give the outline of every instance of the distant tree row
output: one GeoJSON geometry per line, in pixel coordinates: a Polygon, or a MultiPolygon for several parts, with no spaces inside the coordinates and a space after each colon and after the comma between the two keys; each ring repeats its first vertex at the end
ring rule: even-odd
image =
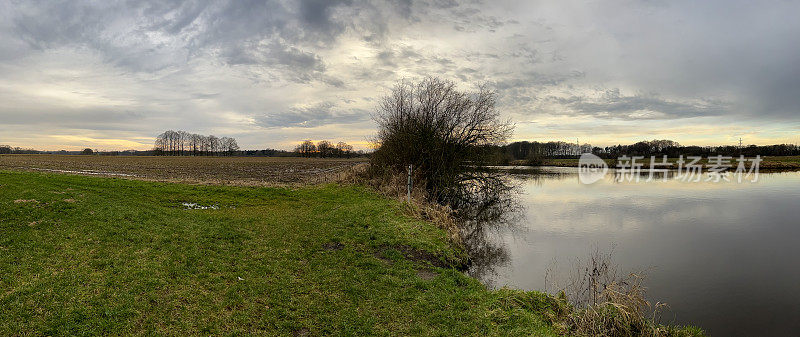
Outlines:
{"type": "Polygon", "coordinates": [[[38,154],[42,152],[37,150],[32,149],[28,149],[17,147],[12,147],[8,145],[0,145],[0,154],[38,154]]]}
{"type": "Polygon", "coordinates": [[[268,148],[261,150],[246,150],[240,151],[240,156],[257,157],[297,157],[300,155],[294,151],[290,151],[277,149],[272,149],[268,148]]]}
{"type": "Polygon", "coordinates": [[[305,140],[298,145],[295,149],[296,153],[303,157],[318,157],[322,158],[341,157],[350,158],[361,153],[355,153],[352,146],[344,142],[339,142],[335,145],[326,140],[320,141],[316,144],[310,140],[305,140]]]}
{"type": "Polygon", "coordinates": [[[531,142],[523,141],[511,143],[502,147],[502,150],[512,159],[528,159],[536,157],[549,158],[576,156],[580,155],[581,153],[592,152],[592,146],[588,144],[569,143],[561,141],[541,142],[531,142]]]}
{"type": "Polygon", "coordinates": [[[219,138],[213,135],[207,136],[180,131],[175,131],[169,130],[159,135],[156,139],[153,153],[156,155],[190,155],[199,156],[203,155],[207,156],[212,155],[237,155],[240,149],[235,139],[228,137],[223,137],[219,138]]]}
{"type": "MultiPolygon", "coordinates": [[[[183,145],[183,150],[174,139],[175,135],[166,132],[160,136],[154,149],[148,150],[136,150],[132,149],[120,151],[116,150],[100,150],[88,148],[81,150],[69,150],[45,151],[0,145],[0,154],[42,154],[77,155],[124,156],[180,155],[210,155],[209,150],[198,142],[196,147],[191,140],[183,145]]],[[[305,156],[296,150],[267,149],[255,150],[240,150],[233,139],[227,138],[234,142],[228,141],[224,138],[218,138],[218,144],[228,144],[228,147],[214,151],[214,155],[224,155],[258,157],[298,157],[305,156]]],[[[367,155],[363,150],[355,151],[351,146],[344,143],[340,143],[334,146],[323,143],[321,156],[330,157],[358,157],[367,155]]],[[[307,156],[318,157],[317,147],[316,143],[310,143],[315,147],[307,156]]]]}
{"type": "Polygon", "coordinates": [[[699,156],[704,157],[720,155],[729,156],[737,156],[741,155],[750,156],[781,156],[800,155],[800,147],[793,144],[784,144],[760,146],[754,145],[749,145],[741,147],[732,145],[726,146],[683,146],[673,140],[654,140],[638,142],[630,145],[618,145],[603,147],[594,147],[589,144],[568,143],[560,141],[552,142],[531,142],[525,141],[515,142],[494,148],[494,162],[507,162],[511,160],[524,160],[535,161],[542,158],[574,158],[583,153],[592,153],[604,158],[617,158],[624,155],[629,156],[661,156],[665,155],[669,157],[688,156],[699,156]]]}
{"type": "Polygon", "coordinates": [[[717,146],[682,146],[675,142],[667,141],[657,141],[644,141],[629,145],[619,145],[602,148],[597,148],[592,152],[599,156],[609,158],[616,158],[623,155],[632,156],[660,156],[667,155],[668,157],[689,156],[699,156],[704,157],[720,155],[727,156],[737,156],[741,155],[748,156],[783,156],[800,155],[800,147],[794,144],[781,144],[760,146],[754,145],[748,145],[740,147],[735,145],[717,146]]]}

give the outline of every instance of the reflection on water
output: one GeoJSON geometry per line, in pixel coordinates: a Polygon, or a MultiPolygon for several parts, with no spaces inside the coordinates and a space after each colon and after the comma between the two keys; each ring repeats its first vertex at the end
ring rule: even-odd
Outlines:
{"type": "Polygon", "coordinates": [[[496,266],[507,264],[509,259],[506,249],[502,243],[486,239],[502,233],[511,233],[513,226],[517,225],[524,216],[518,197],[518,192],[510,175],[504,173],[490,172],[478,172],[479,178],[466,185],[468,190],[454,207],[459,224],[462,239],[469,252],[470,260],[470,271],[472,275],[490,282],[485,275],[492,272],[496,266]]]}
{"type": "Polygon", "coordinates": [[[548,269],[556,270],[555,277],[569,273],[576,259],[586,258],[594,249],[609,250],[613,246],[615,261],[628,271],[647,270],[648,297],[654,301],[667,302],[672,309],[662,317],[668,323],[699,325],[715,336],[787,336],[800,332],[800,273],[800,215],[800,172],[762,173],[757,183],[713,182],[683,182],[670,177],[665,181],[617,182],[611,172],[604,180],[591,185],[579,184],[576,168],[546,168],[532,174],[510,173],[506,181],[517,188],[506,189],[476,210],[464,211],[464,234],[474,256],[470,274],[495,287],[505,286],[533,290],[546,290],[545,277],[548,269]]]}

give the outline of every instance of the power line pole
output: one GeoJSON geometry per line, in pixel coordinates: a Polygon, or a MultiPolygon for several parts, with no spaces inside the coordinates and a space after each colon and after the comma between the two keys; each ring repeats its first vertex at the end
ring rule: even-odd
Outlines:
{"type": "Polygon", "coordinates": [[[742,151],[742,139],[740,136],[739,141],[739,153],[741,157],[742,151]]]}

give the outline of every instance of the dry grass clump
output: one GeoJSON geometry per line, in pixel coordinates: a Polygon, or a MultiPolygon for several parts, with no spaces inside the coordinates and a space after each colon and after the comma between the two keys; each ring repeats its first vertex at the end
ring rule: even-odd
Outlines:
{"type": "Polygon", "coordinates": [[[551,317],[554,323],[563,333],[581,336],[606,336],[610,337],[635,336],[653,337],[676,336],[703,336],[702,330],[692,327],[679,327],[662,325],[658,321],[659,312],[665,308],[667,304],[658,302],[652,305],[645,297],[646,289],[643,284],[644,276],[639,273],[622,274],[612,262],[611,253],[604,254],[596,250],[583,266],[575,270],[565,288],[561,290],[556,298],[560,299],[563,307],[568,308],[563,315],[551,317]]]}
{"type": "Polygon", "coordinates": [[[608,283],[593,283],[591,291],[595,297],[595,302],[587,305],[569,316],[569,321],[575,331],[582,335],[597,336],[665,336],[667,332],[665,328],[657,324],[655,320],[659,308],[664,307],[663,303],[656,303],[653,307],[645,298],[645,290],[641,283],[642,277],[632,273],[623,278],[612,280],[608,283]]]}

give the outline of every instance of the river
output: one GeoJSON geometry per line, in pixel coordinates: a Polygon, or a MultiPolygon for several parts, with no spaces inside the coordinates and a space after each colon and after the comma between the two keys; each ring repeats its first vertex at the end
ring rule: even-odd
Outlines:
{"type": "Polygon", "coordinates": [[[558,280],[566,279],[578,260],[585,259],[597,250],[611,253],[615,263],[626,272],[645,272],[648,300],[668,303],[669,310],[661,313],[660,320],[665,323],[697,325],[713,336],[795,336],[800,330],[800,179],[800,172],[760,173],[757,182],[686,182],[671,176],[667,180],[617,182],[612,172],[595,184],[587,185],[579,181],[577,168],[543,168],[539,173],[509,175],[518,192],[513,197],[517,206],[504,225],[482,231],[494,257],[479,261],[469,272],[490,286],[552,291],[558,288],[558,280]]]}

